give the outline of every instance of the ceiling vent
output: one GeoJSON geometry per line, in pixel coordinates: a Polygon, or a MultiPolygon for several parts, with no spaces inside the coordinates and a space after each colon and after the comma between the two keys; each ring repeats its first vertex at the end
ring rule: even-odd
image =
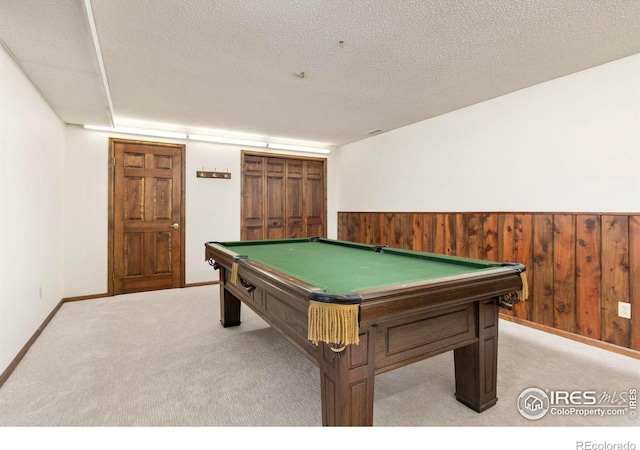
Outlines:
{"type": "Polygon", "coordinates": [[[378,129],[374,129],[376,130],[372,130],[365,133],[370,136],[381,133],[385,130],[378,129]]]}

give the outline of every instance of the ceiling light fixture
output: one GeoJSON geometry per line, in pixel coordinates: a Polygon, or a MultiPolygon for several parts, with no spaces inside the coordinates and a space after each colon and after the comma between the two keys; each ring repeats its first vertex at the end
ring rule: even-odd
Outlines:
{"type": "Polygon", "coordinates": [[[294,145],[282,144],[274,143],[270,143],[266,146],[269,148],[284,150],[297,151],[312,153],[327,154],[331,153],[330,150],[321,148],[309,147],[294,145]]]}
{"type": "Polygon", "coordinates": [[[287,144],[271,143],[260,141],[213,136],[206,135],[188,134],[158,130],[127,127],[111,127],[92,125],[82,125],[85,129],[105,132],[131,134],[160,137],[179,139],[187,139],[191,140],[234,145],[277,149],[309,153],[326,154],[331,154],[330,150],[325,148],[311,147],[287,144]]]}
{"type": "Polygon", "coordinates": [[[266,148],[268,145],[266,142],[229,138],[210,136],[200,135],[196,135],[190,134],[187,139],[193,140],[218,143],[237,145],[241,145],[266,148]]]}
{"type": "Polygon", "coordinates": [[[137,128],[125,127],[109,127],[89,125],[84,125],[83,128],[91,130],[111,132],[142,135],[149,136],[170,138],[177,139],[187,139],[187,134],[174,132],[155,130],[137,128]]]}

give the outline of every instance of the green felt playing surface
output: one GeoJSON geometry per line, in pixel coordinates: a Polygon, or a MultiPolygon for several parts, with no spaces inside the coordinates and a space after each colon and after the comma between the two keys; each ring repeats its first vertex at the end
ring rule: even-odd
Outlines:
{"type": "Polygon", "coordinates": [[[430,279],[452,276],[499,267],[499,263],[463,259],[431,254],[388,249],[380,253],[375,251],[372,246],[326,241],[291,240],[287,241],[254,241],[227,243],[222,243],[228,249],[262,264],[324,290],[329,294],[344,295],[355,291],[409,283],[430,279]]]}

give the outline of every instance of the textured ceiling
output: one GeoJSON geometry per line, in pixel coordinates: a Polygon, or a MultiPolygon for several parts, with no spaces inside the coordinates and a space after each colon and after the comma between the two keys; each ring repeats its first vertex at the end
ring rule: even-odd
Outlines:
{"type": "Polygon", "coordinates": [[[338,145],[364,139],[371,130],[387,131],[640,52],[640,0],[627,0],[134,0],[0,0],[0,39],[65,123],[111,125],[134,125],[148,121],[174,125],[187,131],[198,127],[280,140],[292,139],[338,145]],[[96,54],[89,17],[93,17],[101,55],[96,54]],[[104,64],[105,81],[100,70],[100,55],[104,64]]]}

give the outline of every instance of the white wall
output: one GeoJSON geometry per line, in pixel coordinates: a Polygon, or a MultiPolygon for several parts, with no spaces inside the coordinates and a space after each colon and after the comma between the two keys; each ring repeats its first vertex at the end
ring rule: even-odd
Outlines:
{"type": "Polygon", "coordinates": [[[61,262],[63,258],[63,169],[65,153],[65,140],[64,125],[4,49],[0,46],[0,275],[0,373],[3,372],[63,297],[63,279],[61,262]]]}
{"type": "Polygon", "coordinates": [[[420,211],[635,212],[640,211],[640,54],[535,86],[495,99],[338,148],[338,210],[343,211],[420,211]]]}
{"type": "Polygon", "coordinates": [[[65,188],[64,221],[64,257],[62,264],[64,271],[64,298],[82,295],[102,294],[107,292],[107,255],[108,233],[107,207],[108,199],[108,136],[97,133],[89,133],[78,127],[66,126],[65,188]]]}
{"type": "MultiPolygon", "coordinates": [[[[72,297],[107,293],[107,232],[108,138],[113,137],[140,140],[169,142],[186,144],[186,244],[186,284],[217,280],[218,274],[204,260],[204,243],[213,240],[238,240],[240,236],[240,184],[241,180],[240,161],[242,148],[236,146],[190,141],[163,139],[86,130],[76,126],[66,126],[67,146],[65,190],[64,281],[64,297],[72,297]],[[232,175],[230,180],[199,179],[194,174],[203,168],[207,170],[230,171],[232,175]]],[[[330,154],[327,165],[328,203],[328,225],[329,237],[336,237],[336,205],[335,158],[330,154]]]]}

